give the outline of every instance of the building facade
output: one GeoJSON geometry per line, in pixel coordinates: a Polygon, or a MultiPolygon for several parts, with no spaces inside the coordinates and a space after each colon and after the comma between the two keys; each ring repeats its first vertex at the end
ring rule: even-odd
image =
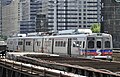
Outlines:
{"type": "Polygon", "coordinates": [[[0,0],[0,35],[2,35],[2,15],[3,11],[2,13],[3,6],[10,4],[12,0],[0,0]]]}
{"type": "Polygon", "coordinates": [[[89,28],[95,23],[100,23],[100,19],[101,11],[100,13],[101,7],[101,0],[11,0],[11,2],[7,5],[2,8],[4,8],[3,10],[2,25],[4,26],[3,29],[2,28],[4,34],[8,35],[16,33],[28,33],[38,31],[50,31],[54,30],[54,32],[57,32],[57,30],[65,30],[72,29],[85,28],[89,28]],[[9,29],[11,30],[8,30],[9,29]]]}
{"type": "Polygon", "coordinates": [[[21,11],[22,9],[21,13],[22,11],[21,15],[20,26],[20,33],[26,33],[35,32],[36,30],[36,20],[37,12],[41,5],[41,3],[40,5],[41,0],[23,0],[25,1],[21,1],[21,11]]]}
{"type": "Polygon", "coordinates": [[[6,36],[10,36],[16,34],[17,32],[18,34],[20,30],[19,21],[19,15],[18,17],[19,13],[18,6],[19,0],[11,0],[10,2],[10,0],[7,2],[3,2],[2,11],[2,35],[6,36]]]}
{"type": "Polygon", "coordinates": [[[120,48],[120,0],[103,0],[101,1],[102,7],[102,11],[101,15],[102,13],[101,18],[101,30],[102,32],[106,32],[112,34],[113,38],[113,46],[116,48],[120,48]]]}
{"type": "Polygon", "coordinates": [[[43,0],[42,3],[42,14],[45,14],[46,16],[46,17],[48,24],[48,29],[49,31],[51,30],[55,30],[53,31],[57,30],[55,29],[60,30],[74,29],[79,28],[89,28],[95,23],[100,23],[101,11],[100,12],[101,8],[101,0],[43,0]]]}

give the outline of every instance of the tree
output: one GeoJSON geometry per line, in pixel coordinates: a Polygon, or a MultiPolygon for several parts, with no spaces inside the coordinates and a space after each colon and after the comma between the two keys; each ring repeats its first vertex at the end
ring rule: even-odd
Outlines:
{"type": "Polygon", "coordinates": [[[100,33],[100,24],[96,23],[92,25],[91,29],[93,33],[100,33]]]}
{"type": "Polygon", "coordinates": [[[0,41],[2,41],[7,40],[7,36],[0,35],[0,41]]]}

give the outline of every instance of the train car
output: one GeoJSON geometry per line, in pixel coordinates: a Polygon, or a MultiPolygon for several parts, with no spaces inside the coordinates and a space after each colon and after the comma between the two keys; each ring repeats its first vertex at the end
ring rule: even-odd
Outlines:
{"type": "Polygon", "coordinates": [[[6,46],[7,46],[6,42],[1,40],[0,43],[0,51],[2,51],[6,50],[6,46]]]}
{"type": "Polygon", "coordinates": [[[32,37],[34,36],[28,37],[16,37],[10,38],[7,40],[8,44],[7,44],[9,52],[10,51],[21,51],[28,52],[26,51],[33,52],[50,53],[51,53],[63,55],[70,56],[81,56],[95,58],[99,58],[97,57],[103,58],[101,57],[105,58],[109,57],[110,58],[112,54],[112,36],[110,34],[100,33],[92,33],[90,34],[85,34],[69,35],[63,35],[47,36],[36,36],[32,37]]]}

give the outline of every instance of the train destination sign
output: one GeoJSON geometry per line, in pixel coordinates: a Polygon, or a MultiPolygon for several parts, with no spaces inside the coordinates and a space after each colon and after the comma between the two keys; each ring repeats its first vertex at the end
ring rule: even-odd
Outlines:
{"type": "Polygon", "coordinates": [[[120,0],[115,0],[116,2],[120,2],[120,0]]]}

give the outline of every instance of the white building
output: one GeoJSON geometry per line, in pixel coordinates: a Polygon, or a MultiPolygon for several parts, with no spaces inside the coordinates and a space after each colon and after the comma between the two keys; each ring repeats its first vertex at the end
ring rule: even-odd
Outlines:
{"type": "Polygon", "coordinates": [[[19,33],[20,29],[19,20],[19,12],[18,8],[20,8],[18,6],[19,0],[12,0],[14,1],[10,1],[12,2],[8,4],[4,4],[2,7],[2,34],[8,36],[12,35],[16,33],[19,33]]]}
{"type": "Polygon", "coordinates": [[[39,10],[38,6],[39,8],[39,4],[40,3],[36,2],[41,0],[11,0],[11,3],[7,4],[1,7],[3,8],[2,13],[2,34],[8,36],[14,35],[18,33],[24,33],[35,32],[36,28],[36,12],[38,8],[39,10]]]}

